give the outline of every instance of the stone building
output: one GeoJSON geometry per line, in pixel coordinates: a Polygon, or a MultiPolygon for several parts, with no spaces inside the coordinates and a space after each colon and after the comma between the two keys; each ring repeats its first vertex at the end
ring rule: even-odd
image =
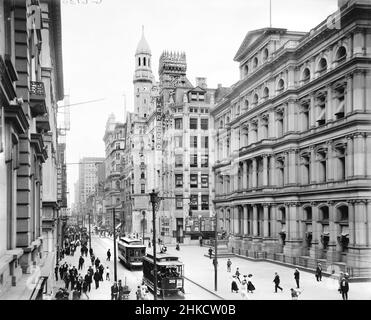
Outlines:
{"type": "Polygon", "coordinates": [[[160,105],[163,118],[162,122],[163,136],[161,145],[162,153],[162,185],[159,193],[165,198],[159,209],[159,222],[161,238],[166,242],[181,243],[193,240],[197,241],[201,230],[211,230],[210,183],[210,152],[209,143],[211,131],[209,125],[209,110],[214,104],[215,89],[207,88],[206,78],[196,78],[196,86],[192,85],[186,76],[187,65],[185,53],[163,52],[160,58],[159,65],[160,89],[160,105]]]}
{"type": "Polygon", "coordinates": [[[248,32],[234,58],[239,63],[240,79],[232,88],[231,92],[215,106],[212,112],[216,131],[214,137],[216,153],[216,162],[213,168],[215,176],[215,203],[220,228],[228,232],[230,236],[229,246],[233,252],[255,258],[265,258],[296,265],[312,268],[320,261],[326,270],[347,270],[352,277],[371,277],[371,271],[371,162],[366,160],[371,152],[371,72],[370,68],[371,54],[371,6],[369,1],[339,1],[339,10],[308,33],[294,32],[277,28],[267,28],[248,32]]]}
{"type": "Polygon", "coordinates": [[[0,0],[0,71],[1,75],[0,94],[0,258],[0,291],[2,298],[29,299],[36,284],[43,288],[46,283],[50,293],[57,237],[55,220],[58,216],[59,208],[57,193],[57,126],[56,122],[57,102],[63,99],[63,82],[61,40],[61,24],[60,1],[18,1],[0,0]]]}

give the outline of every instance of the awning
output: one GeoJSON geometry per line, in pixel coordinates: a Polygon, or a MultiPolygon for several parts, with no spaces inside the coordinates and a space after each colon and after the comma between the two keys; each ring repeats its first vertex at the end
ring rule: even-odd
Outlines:
{"type": "Polygon", "coordinates": [[[119,223],[116,227],[116,229],[119,229],[121,227],[121,223],[119,223]]]}
{"type": "Polygon", "coordinates": [[[345,231],[344,230],[341,234],[341,236],[347,237],[348,235],[349,237],[349,233],[345,231]]]}
{"type": "Polygon", "coordinates": [[[345,103],[344,101],[341,101],[338,106],[336,110],[335,115],[339,114],[344,113],[344,109],[345,103]]]}
{"type": "Polygon", "coordinates": [[[326,120],[325,119],[325,114],[326,110],[327,109],[323,108],[319,115],[320,116],[318,116],[316,121],[326,120]]]}
{"type": "Polygon", "coordinates": [[[325,236],[329,236],[331,234],[328,232],[323,232],[322,235],[325,236]]]}

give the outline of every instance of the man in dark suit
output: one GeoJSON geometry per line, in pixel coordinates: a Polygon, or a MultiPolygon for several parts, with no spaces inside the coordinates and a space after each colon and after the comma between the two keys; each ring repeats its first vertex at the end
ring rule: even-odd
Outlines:
{"type": "Polygon", "coordinates": [[[342,295],[343,300],[348,300],[349,283],[348,278],[349,275],[346,272],[340,283],[340,291],[342,295]]]}
{"type": "Polygon", "coordinates": [[[94,274],[94,278],[96,289],[100,288],[99,287],[99,283],[101,276],[100,278],[100,274],[98,270],[98,268],[94,274]]]}
{"type": "Polygon", "coordinates": [[[300,274],[299,270],[296,268],[294,273],[294,277],[296,282],[297,288],[298,289],[300,288],[299,284],[300,274]]]}
{"type": "Polygon", "coordinates": [[[277,272],[275,273],[275,277],[273,281],[275,284],[275,293],[277,293],[277,289],[278,287],[281,291],[282,293],[283,289],[279,286],[280,282],[280,278],[277,272]]]}
{"type": "Polygon", "coordinates": [[[318,263],[316,270],[315,276],[316,276],[317,281],[322,281],[322,268],[321,263],[318,263]]]}

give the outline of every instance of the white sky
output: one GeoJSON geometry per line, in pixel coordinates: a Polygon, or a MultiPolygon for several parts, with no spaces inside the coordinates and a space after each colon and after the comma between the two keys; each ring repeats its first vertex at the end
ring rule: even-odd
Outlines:
{"type": "MultiPolygon", "coordinates": [[[[145,26],[145,36],[151,48],[154,74],[158,81],[158,59],[163,50],[185,51],[187,56],[187,77],[194,84],[196,76],[207,77],[208,87],[215,88],[219,82],[228,87],[239,80],[238,64],[233,58],[248,31],[269,26],[269,0],[100,0],[101,4],[96,4],[97,0],[84,0],[87,4],[77,4],[78,0],[62,0],[62,26],[64,77],[65,94],[70,94],[70,104],[106,97],[104,101],[71,107],[71,129],[67,135],[67,163],[74,163],[84,156],[104,156],[104,147],[103,138],[106,121],[110,113],[114,113],[117,120],[123,121],[124,113],[124,93],[128,112],[133,110],[133,92],[134,54],[141,35],[141,25],[145,26]]],[[[309,31],[337,10],[337,0],[272,0],[272,26],[298,31],[309,31]]],[[[74,184],[78,178],[78,165],[68,165],[67,175],[69,194],[69,205],[74,201],[74,184]]]]}

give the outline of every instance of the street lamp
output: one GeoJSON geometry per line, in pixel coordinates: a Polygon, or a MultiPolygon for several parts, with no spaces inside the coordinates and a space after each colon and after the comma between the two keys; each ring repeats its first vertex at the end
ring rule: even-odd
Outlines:
{"type": "Polygon", "coordinates": [[[156,223],[155,216],[156,206],[158,202],[158,193],[153,189],[151,193],[150,194],[150,202],[152,203],[153,223],[153,251],[154,271],[154,300],[157,300],[157,271],[156,252],[156,223]]]}
{"type": "Polygon", "coordinates": [[[217,210],[215,210],[215,236],[214,251],[215,255],[214,260],[214,270],[215,274],[214,283],[214,290],[217,291],[217,263],[218,265],[217,258],[217,244],[218,230],[217,232],[218,223],[217,210]]]}

